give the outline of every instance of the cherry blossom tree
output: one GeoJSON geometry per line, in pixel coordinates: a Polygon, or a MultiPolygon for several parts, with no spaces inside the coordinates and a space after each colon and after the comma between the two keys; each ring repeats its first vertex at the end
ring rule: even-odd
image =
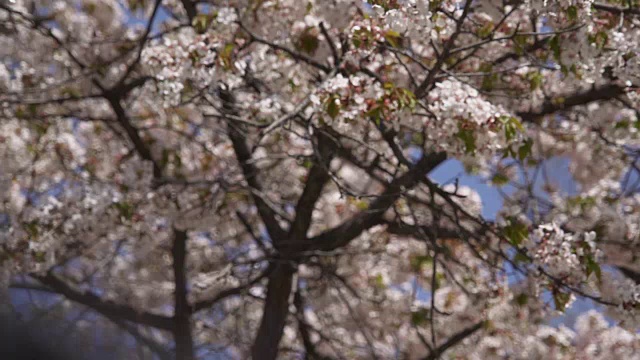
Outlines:
{"type": "Polygon", "coordinates": [[[640,4],[635,0],[368,0],[210,0],[12,0],[0,2],[0,241],[0,265],[5,302],[14,291],[38,290],[100,314],[96,321],[121,327],[159,358],[204,359],[210,351],[229,358],[278,359],[640,359],[640,115],[640,4]],[[456,181],[438,182],[429,176],[438,166],[453,160],[503,193],[503,206],[493,220],[482,216],[483,202],[492,201],[456,181]],[[568,309],[576,298],[590,300],[595,309],[580,313],[574,327],[551,326],[548,319],[568,309]],[[571,189],[554,182],[553,175],[561,170],[571,174],[571,189]]]}

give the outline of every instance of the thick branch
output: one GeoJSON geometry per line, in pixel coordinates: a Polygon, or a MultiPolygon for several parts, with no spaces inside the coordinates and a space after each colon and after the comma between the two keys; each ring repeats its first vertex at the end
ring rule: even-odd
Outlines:
{"type": "Polygon", "coordinates": [[[291,265],[279,262],[270,277],[267,288],[267,294],[261,324],[255,339],[252,350],[252,359],[270,360],[276,359],[278,352],[278,347],[286,323],[286,319],[289,311],[289,299],[292,288],[292,281],[295,270],[291,265]]]}
{"type": "MultiPolygon", "coordinates": [[[[120,317],[106,315],[105,313],[101,312],[104,317],[120,328],[128,333],[138,341],[145,346],[155,354],[162,360],[171,360],[173,357],[162,345],[152,339],[149,338],[140,332],[137,327],[120,317]]],[[[48,293],[54,295],[61,295],[49,287],[37,284],[27,283],[12,283],[9,288],[16,289],[29,290],[48,293]]]]}
{"type": "Polygon", "coordinates": [[[255,34],[249,30],[239,21],[239,26],[248,34],[251,40],[268,46],[274,49],[282,51],[286,53],[294,59],[303,62],[316,68],[326,73],[330,72],[331,68],[327,66],[322,64],[315,60],[303,54],[290,49],[286,47],[267,40],[260,37],[255,34]]]}
{"type": "Polygon", "coordinates": [[[450,348],[456,345],[462,341],[466,338],[472,335],[477,331],[483,327],[484,322],[481,321],[472,326],[462,330],[462,331],[449,338],[446,342],[435,349],[427,356],[422,360],[435,360],[439,358],[442,354],[450,348]]]}
{"type": "Polygon", "coordinates": [[[380,223],[382,216],[395,202],[405,192],[416,185],[431,171],[446,159],[446,154],[442,153],[435,153],[437,154],[426,155],[410,170],[390,183],[382,194],[375,200],[370,205],[368,209],[363,211],[340,225],[317,236],[309,240],[304,250],[312,250],[330,251],[346,245],[364,231],[380,223]]]}
{"type": "Polygon", "coordinates": [[[608,100],[614,99],[625,92],[623,87],[613,84],[610,84],[598,87],[594,87],[589,90],[572,94],[564,97],[562,101],[554,102],[547,101],[540,110],[534,111],[517,113],[517,115],[527,122],[534,122],[539,118],[546,115],[549,115],[562,110],[577,106],[584,105],[597,101],[608,100]]]}
{"type": "Polygon", "coordinates": [[[462,30],[462,25],[469,13],[473,0],[466,0],[466,2],[460,17],[456,22],[456,28],[454,32],[444,45],[444,51],[438,58],[434,66],[423,81],[415,91],[416,97],[420,98],[425,95],[432,85],[445,62],[449,57],[452,49],[458,36],[459,36],[462,30]]]}
{"type": "Polygon", "coordinates": [[[132,63],[128,67],[118,83],[117,82],[118,86],[122,85],[133,71],[133,70],[140,61],[143,50],[146,43],[149,37],[155,19],[162,0],[156,0],[153,10],[144,33],[143,34],[139,41],[139,48],[136,57],[132,63]]]}
{"type": "MultiPolygon", "coordinates": [[[[228,128],[228,135],[232,143],[236,157],[242,169],[243,174],[248,185],[252,188],[261,192],[262,188],[257,177],[258,172],[256,167],[251,162],[251,153],[245,141],[244,135],[240,132],[238,128],[230,124],[228,128]]],[[[269,206],[260,196],[256,196],[252,194],[252,198],[258,210],[259,215],[264,223],[271,238],[274,243],[285,238],[286,234],[279,224],[275,214],[269,206]]],[[[235,116],[234,106],[235,100],[232,94],[228,90],[220,89],[220,97],[223,103],[223,111],[235,116]]]]}
{"type": "Polygon", "coordinates": [[[152,162],[154,178],[158,179],[162,177],[162,170],[160,166],[153,158],[150,150],[140,136],[136,128],[131,123],[124,109],[120,103],[120,98],[111,92],[105,93],[105,97],[109,102],[116,116],[118,122],[125,131],[129,139],[133,144],[136,151],[142,159],[152,162]]]}
{"type": "Polygon", "coordinates": [[[392,222],[394,223],[387,223],[387,230],[389,233],[397,235],[410,236],[417,238],[421,238],[425,233],[429,238],[434,238],[438,237],[443,238],[450,238],[455,239],[460,237],[459,230],[455,229],[446,228],[433,224],[427,226],[415,225],[410,225],[403,223],[392,222]]]}
{"type": "Polygon", "coordinates": [[[199,301],[194,303],[190,308],[192,312],[196,312],[210,307],[216,303],[228,297],[241,294],[252,286],[256,284],[266,277],[270,275],[275,268],[273,265],[268,267],[265,271],[253,279],[249,282],[243,285],[221,291],[211,298],[199,301]]]}
{"type": "Polygon", "coordinates": [[[626,267],[619,266],[618,268],[621,273],[632,280],[637,284],[640,284],[640,273],[634,270],[630,269],[626,267]]]}
{"type": "MultiPolygon", "coordinates": [[[[267,296],[264,308],[261,325],[254,344],[254,360],[260,354],[259,358],[270,359],[276,357],[279,345],[288,313],[288,302],[292,286],[291,282],[295,268],[287,264],[276,264],[276,269],[269,279],[267,296]]],[[[329,168],[333,153],[334,143],[328,135],[318,130],[316,137],[317,141],[315,154],[316,160],[309,171],[306,184],[296,206],[296,216],[285,240],[283,244],[292,244],[303,243],[311,223],[313,210],[317,201],[321,195],[325,183],[330,179],[329,168]]],[[[280,249],[278,242],[274,241],[274,245],[280,249]]]]}
{"type": "Polygon", "coordinates": [[[171,330],[173,327],[173,319],[160,315],[139,311],[131,307],[104,300],[90,292],[81,292],[71,287],[52,273],[49,273],[44,276],[32,275],[32,277],[59,294],[73,301],[89,307],[109,318],[116,318],[165,330],[171,330]]]}
{"type": "Polygon", "coordinates": [[[316,203],[321,194],[325,183],[330,179],[329,170],[330,163],[333,157],[333,153],[332,148],[337,145],[325,134],[319,131],[317,138],[318,142],[317,146],[316,159],[307,176],[307,181],[302,194],[300,197],[296,206],[296,217],[290,228],[287,242],[298,242],[304,239],[311,223],[312,214],[316,203]]]}
{"type": "Polygon", "coordinates": [[[145,346],[150,350],[162,360],[171,360],[173,356],[160,344],[148,337],[143,334],[134,326],[118,318],[106,316],[108,319],[128,333],[138,342],[145,346]]]}
{"type": "Polygon", "coordinates": [[[191,0],[181,0],[181,1],[189,19],[190,24],[197,15],[197,10],[193,1],[191,0]]]}
{"type": "Polygon", "coordinates": [[[617,15],[622,14],[640,15],[640,9],[636,8],[628,7],[629,8],[614,6],[616,5],[612,5],[601,3],[596,3],[592,4],[593,9],[609,12],[617,15]]]}
{"type": "Polygon", "coordinates": [[[303,344],[306,352],[306,360],[331,360],[328,356],[323,355],[320,353],[311,339],[311,327],[305,319],[304,314],[304,299],[299,288],[294,295],[294,304],[296,309],[296,313],[298,325],[298,330],[302,339],[303,344]]]}
{"type": "Polygon", "coordinates": [[[191,331],[190,316],[191,312],[189,308],[187,297],[186,257],[186,249],[187,235],[186,231],[174,229],[174,235],[173,244],[171,252],[173,260],[173,270],[175,286],[174,300],[175,304],[173,322],[174,320],[173,332],[176,348],[176,357],[180,360],[189,360],[194,359],[193,339],[191,331]]]}

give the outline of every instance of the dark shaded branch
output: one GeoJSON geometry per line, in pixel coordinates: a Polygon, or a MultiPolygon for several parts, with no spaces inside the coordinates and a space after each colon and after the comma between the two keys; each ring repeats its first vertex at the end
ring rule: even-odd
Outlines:
{"type": "Polygon", "coordinates": [[[290,49],[286,47],[267,40],[260,37],[256,35],[250,31],[240,22],[238,23],[240,28],[246,32],[249,36],[251,40],[268,46],[274,49],[282,51],[286,53],[294,59],[301,61],[318,69],[326,73],[330,73],[331,68],[303,54],[290,49]]]}
{"type": "Polygon", "coordinates": [[[447,238],[456,239],[460,237],[460,232],[456,229],[445,228],[431,224],[427,226],[413,225],[402,223],[392,222],[394,223],[387,223],[387,231],[392,234],[404,236],[410,236],[418,239],[424,237],[424,235],[430,238],[447,238]]]}
{"type": "MultiPolygon", "coordinates": [[[[288,302],[292,286],[291,281],[296,268],[287,264],[280,263],[273,265],[277,268],[269,279],[267,295],[264,307],[262,321],[254,344],[253,353],[254,358],[275,359],[288,313],[288,302]]],[[[287,239],[274,240],[274,244],[278,250],[282,250],[286,253],[287,247],[283,249],[280,245],[284,244],[303,243],[311,223],[313,211],[316,203],[321,195],[326,182],[330,179],[329,168],[334,153],[332,150],[336,145],[330,137],[321,131],[317,131],[315,138],[317,140],[315,156],[315,161],[308,173],[305,187],[296,206],[296,215],[287,235],[287,239]]]]}
{"type": "Polygon", "coordinates": [[[317,137],[318,143],[317,145],[316,160],[308,172],[306,185],[296,205],[296,216],[289,231],[287,243],[294,242],[299,242],[305,239],[306,235],[311,223],[313,210],[325,184],[330,179],[329,168],[334,153],[332,150],[336,145],[331,138],[320,130],[317,137]]]}
{"type": "Polygon", "coordinates": [[[632,280],[637,284],[640,284],[640,273],[634,270],[625,267],[619,266],[618,269],[623,275],[632,280]]]}
{"type": "Polygon", "coordinates": [[[117,121],[125,131],[129,139],[133,144],[136,151],[143,160],[150,161],[153,167],[153,172],[154,178],[158,179],[162,177],[162,170],[160,166],[153,158],[150,150],[140,136],[136,128],[132,124],[120,102],[120,97],[115,92],[105,92],[104,96],[110,104],[116,116],[117,121]]]}
{"type": "Polygon", "coordinates": [[[194,303],[190,308],[193,313],[210,307],[216,303],[228,297],[241,294],[252,286],[256,284],[266,277],[270,275],[275,268],[275,266],[271,265],[262,273],[258,276],[253,279],[249,282],[243,285],[221,291],[211,298],[199,301],[194,303]]]}
{"type": "Polygon", "coordinates": [[[242,224],[245,228],[248,234],[249,234],[256,244],[265,255],[269,255],[269,250],[263,240],[262,237],[254,233],[253,229],[249,221],[240,211],[236,211],[236,215],[242,224]]]}
{"type": "Polygon", "coordinates": [[[174,238],[171,252],[173,260],[173,272],[175,285],[174,300],[175,307],[173,321],[174,321],[173,332],[176,348],[176,358],[180,360],[190,360],[194,359],[193,339],[191,331],[191,321],[190,312],[187,296],[186,255],[187,231],[179,230],[174,228],[174,238]]]}
{"type": "Polygon", "coordinates": [[[550,41],[551,37],[546,37],[546,38],[538,40],[531,45],[526,47],[522,53],[511,52],[503,55],[499,57],[492,61],[492,64],[495,66],[503,63],[509,60],[517,59],[526,55],[530,53],[544,48],[550,41]]]}
{"type": "Polygon", "coordinates": [[[302,339],[303,345],[305,349],[306,353],[305,359],[310,360],[330,360],[331,358],[327,356],[320,354],[315,345],[311,339],[311,327],[305,319],[304,314],[304,301],[300,288],[300,286],[294,295],[294,305],[296,309],[296,314],[298,325],[298,330],[302,339]]]}
{"type": "Polygon", "coordinates": [[[589,90],[575,93],[564,97],[562,101],[554,102],[548,101],[537,111],[524,112],[516,113],[523,121],[530,122],[535,122],[538,118],[555,113],[556,112],[576,106],[585,105],[596,101],[611,100],[625,93],[625,89],[623,87],[613,84],[609,84],[598,87],[593,87],[589,90]]]}
{"type": "Polygon", "coordinates": [[[143,76],[139,78],[137,78],[127,83],[123,83],[117,90],[124,95],[129,93],[134,89],[143,85],[148,81],[154,79],[153,77],[147,76],[143,76]]]}
{"type": "Polygon", "coordinates": [[[433,84],[437,76],[445,62],[448,58],[457,38],[462,30],[462,26],[471,8],[472,0],[467,0],[460,18],[456,20],[456,28],[454,32],[445,44],[443,52],[438,58],[435,65],[428,73],[426,77],[416,90],[415,93],[417,98],[422,98],[433,84]]]}
{"type": "Polygon", "coordinates": [[[65,297],[70,300],[89,307],[107,317],[120,319],[165,330],[171,330],[173,327],[173,320],[169,317],[136,310],[131,307],[105,300],[90,292],[82,292],[75,289],[50,272],[46,275],[32,275],[32,277],[44,285],[50,288],[56,293],[65,297]]]}
{"type": "MultiPolygon", "coordinates": [[[[251,152],[245,141],[245,137],[236,126],[229,124],[228,129],[228,135],[232,143],[236,157],[242,169],[245,180],[250,187],[260,192],[262,191],[262,187],[258,180],[257,176],[258,172],[256,167],[251,162],[251,152]]],[[[252,198],[272,240],[275,243],[286,237],[286,233],[280,226],[274,212],[262,198],[252,193],[252,198]]],[[[223,105],[223,111],[235,116],[234,111],[235,98],[232,93],[224,89],[220,89],[220,95],[223,105]]]]}
{"type": "Polygon", "coordinates": [[[435,153],[437,154],[424,155],[418,163],[410,170],[401,176],[392,181],[386,188],[384,192],[371,203],[368,209],[361,212],[333,229],[324,232],[310,239],[308,243],[304,244],[307,250],[313,250],[330,251],[346,245],[364,231],[380,223],[384,213],[390,207],[408,190],[416,185],[432,170],[446,160],[446,153],[435,153]]]}
{"type": "Polygon", "coordinates": [[[436,360],[445,352],[450,348],[456,345],[462,341],[466,338],[472,335],[477,331],[483,327],[485,321],[481,321],[472,326],[465,329],[451,337],[443,344],[439,346],[435,349],[427,356],[422,360],[436,360]]]}
{"type": "Polygon", "coordinates": [[[289,309],[289,299],[292,289],[292,281],[295,271],[294,267],[286,263],[277,263],[273,272],[269,278],[267,289],[267,293],[261,323],[256,336],[252,349],[252,359],[271,360],[276,359],[278,352],[278,346],[284,330],[289,309]]]}
{"type": "Polygon", "coordinates": [[[143,334],[134,326],[120,319],[110,316],[106,316],[108,319],[131,335],[135,340],[145,346],[150,350],[162,360],[172,360],[173,356],[164,347],[148,337],[143,334]]]}
{"type": "MultiPolygon", "coordinates": [[[[137,327],[119,317],[108,315],[98,311],[104,317],[128,333],[138,341],[154,353],[162,360],[172,360],[173,356],[160,344],[141,333],[137,327]]],[[[44,292],[54,295],[62,295],[48,287],[40,285],[28,283],[12,283],[9,288],[16,289],[44,292]]],[[[78,302],[79,305],[85,305],[79,302],[78,302]]],[[[90,309],[95,310],[90,307],[86,306],[90,309]]]]}
{"type": "Polygon", "coordinates": [[[324,24],[324,22],[320,22],[319,26],[320,26],[321,31],[329,45],[333,58],[334,65],[336,68],[339,67],[340,63],[341,60],[336,47],[330,36],[326,27],[324,24]]]}
{"type": "Polygon", "coordinates": [[[134,61],[130,64],[121,78],[117,83],[117,87],[123,85],[126,80],[139,62],[145,45],[149,37],[154,21],[162,0],[156,0],[153,10],[144,33],[143,34],[139,41],[139,48],[134,61]]]}
{"type": "Polygon", "coordinates": [[[192,0],[181,0],[181,1],[189,19],[190,25],[193,21],[193,20],[197,15],[197,10],[195,4],[192,0]]]}
{"type": "Polygon", "coordinates": [[[627,14],[636,15],[640,15],[640,9],[636,8],[628,7],[629,8],[614,6],[616,5],[612,5],[601,3],[595,3],[591,5],[594,9],[609,12],[617,15],[622,14],[629,15],[627,14]]]}

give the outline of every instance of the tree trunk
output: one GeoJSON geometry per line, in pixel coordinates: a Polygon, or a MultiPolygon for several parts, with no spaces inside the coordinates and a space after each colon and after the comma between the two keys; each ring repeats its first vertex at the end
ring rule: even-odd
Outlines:
{"type": "Polygon", "coordinates": [[[289,309],[289,299],[292,289],[292,281],[295,270],[291,265],[285,264],[277,264],[276,268],[269,278],[267,289],[267,294],[261,324],[256,337],[252,350],[252,358],[255,360],[271,360],[276,359],[278,351],[278,346],[282,336],[289,309]]]}
{"type": "Polygon", "coordinates": [[[193,340],[191,332],[190,315],[187,298],[187,283],[185,267],[186,263],[186,245],[187,235],[185,231],[174,229],[174,238],[172,250],[175,287],[175,294],[174,325],[173,332],[176,349],[176,360],[194,360],[193,340]]]}

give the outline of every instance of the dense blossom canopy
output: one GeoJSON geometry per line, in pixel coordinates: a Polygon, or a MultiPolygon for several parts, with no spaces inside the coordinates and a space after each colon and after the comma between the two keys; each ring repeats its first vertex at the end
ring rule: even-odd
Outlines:
{"type": "Polygon", "coordinates": [[[119,325],[160,358],[207,358],[211,352],[227,358],[288,359],[640,359],[640,87],[640,3],[636,0],[254,0],[204,1],[182,0],[12,0],[0,2],[0,263],[2,296],[27,288],[58,294],[65,304],[79,304],[101,315],[94,321],[119,325]],[[453,160],[503,194],[502,207],[495,216],[483,218],[483,203],[493,201],[456,181],[436,182],[430,173],[453,160]],[[569,309],[577,298],[593,304],[578,314],[574,326],[554,325],[548,320],[569,309]],[[568,172],[571,184],[559,184],[553,175],[568,172]]]}

